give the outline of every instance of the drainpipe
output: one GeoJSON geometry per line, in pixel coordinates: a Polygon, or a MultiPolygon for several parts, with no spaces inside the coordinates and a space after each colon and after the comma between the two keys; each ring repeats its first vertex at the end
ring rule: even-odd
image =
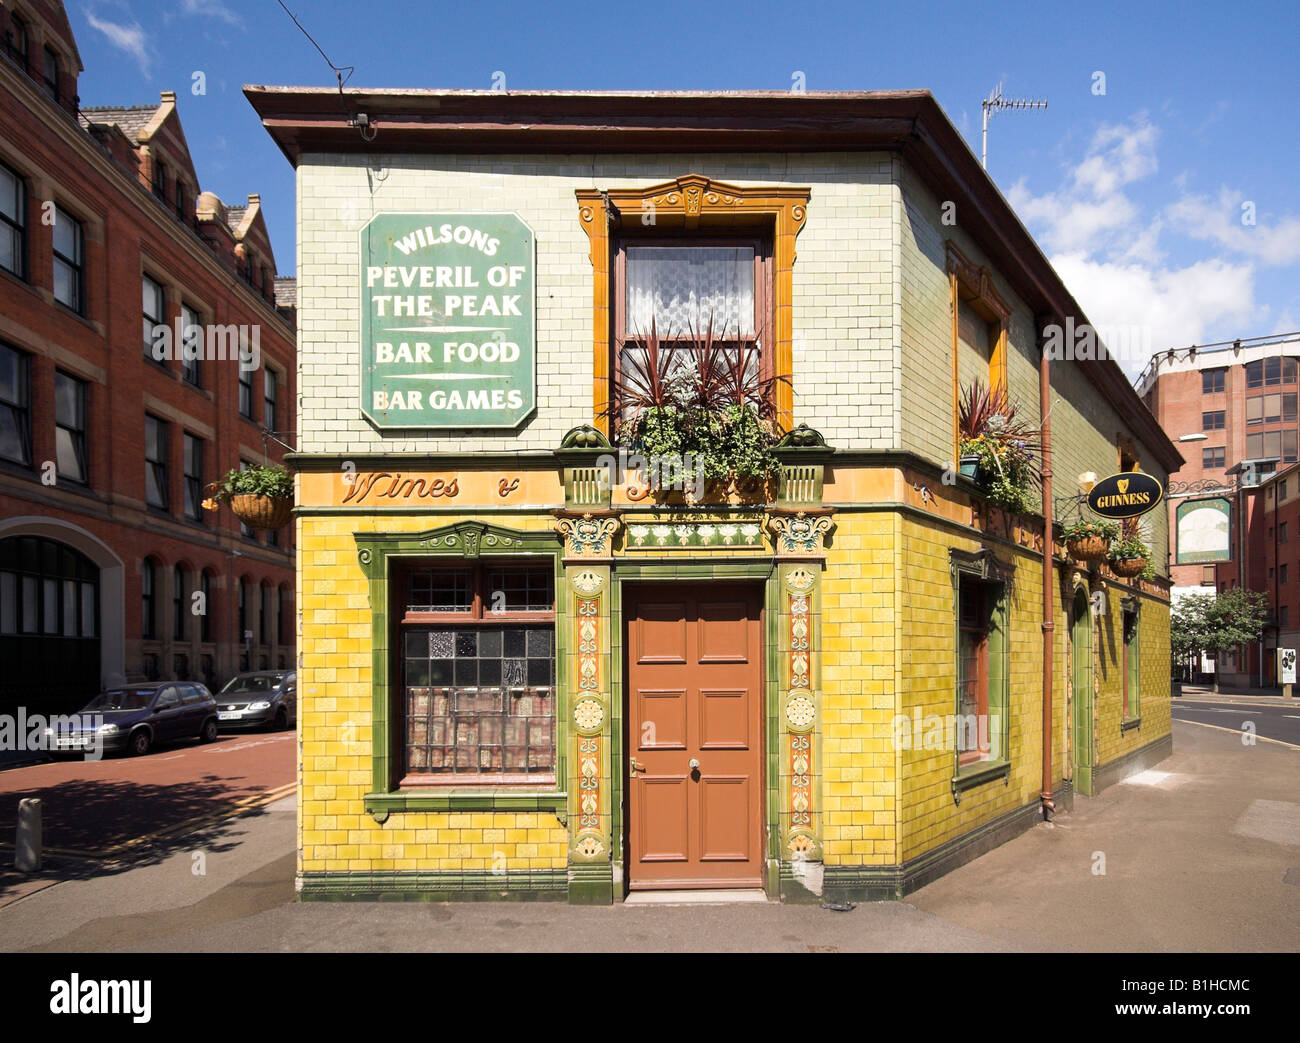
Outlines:
{"type": "Polygon", "coordinates": [[[1042,745],[1042,788],[1041,797],[1044,820],[1049,821],[1055,809],[1052,791],[1053,677],[1055,582],[1054,549],[1054,513],[1050,421],[1050,382],[1048,353],[1042,349],[1040,336],[1040,361],[1039,365],[1043,507],[1045,526],[1043,549],[1043,612],[1042,745]]]}

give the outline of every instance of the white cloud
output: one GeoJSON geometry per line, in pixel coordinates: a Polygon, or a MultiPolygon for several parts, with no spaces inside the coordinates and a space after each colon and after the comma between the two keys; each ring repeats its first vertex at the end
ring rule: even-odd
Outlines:
{"type": "Polygon", "coordinates": [[[1269,226],[1241,227],[1241,195],[1224,190],[1216,202],[1187,192],[1185,173],[1172,179],[1180,198],[1150,215],[1130,195],[1128,188],[1158,173],[1159,130],[1141,113],[1126,123],[1102,125],[1091,139],[1081,160],[1065,171],[1059,188],[1036,196],[1022,179],[1007,193],[1011,203],[1048,250],[1052,263],[1091,321],[1100,331],[1124,334],[1108,346],[1131,379],[1143,370],[1151,352],[1213,340],[1231,328],[1248,334],[1269,317],[1269,308],[1255,306],[1256,266],[1300,261],[1300,219],[1289,218],[1269,226]],[[1221,255],[1181,252],[1186,262],[1169,260],[1171,235],[1216,245],[1221,255]]]}
{"type": "Polygon", "coordinates": [[[1254,204],[1244,198],[1241,192],[1223,188],[1214,202],[1204,195],[1183,195],[1166,209],[1166,216],[1171,225],[1195,239],[1212,241],[1232,251],[1253,258],[1266,265],[1286,266],[1300,261],[1300,217],[1287,217],[1270,224],[1257,213],[1252,213],[1255,224],[1243,224],[1244,204],[1251,203],[1250,210],[1255,211],[1254,204]]]}
{"type": "Polygon", "coordinates": [[[1130,262],[1099,260],[1077,253],[1052,257],[1053,264],[1093,324],[1102,330],[1132,331],[1132,336],[1123,337],[1108,345],[1129,377],[1134,379],[1143,369],[1152,353],[1168,347],[1203,343],[1212,338],[1210,332],[1225,325],[1247,328],[1257,316],[1254,301],[1254,268],[1249,264],[1235,264],[1219,258],[1209,258],[1184,267],[1152,266],[1130,262]]]}
{"type": "Polygon", "coordinates": [[[207,16],[216,18],[233,26],[244,26],[242,18],[219,0],[182,0],[182,12],[189,15],[207,16]]]}
{"type": "Polygon", "coordinates": [[[1008,198],[1023,219],[1041,231],[1041,236],[1049,250],[1065,253],[1081,251],[1089,252],[1113,246],[1126,249],[1143,234],[1134,228],[1138,215],[1137,205],[1122,192],[1123,187],[1157,172],[1156,150],[1158,131],[1142,114],[1126,125],[1102,125],[1094,135],[1084,159],[1069,172],[1061,189],[1035,197],[1028,189],[1023,178],[1009,189],[1008,198]]]}
{"type": "Polygon", "coordinates": [[[148,40],[142,27],[137,23],[121,24],[98,18],[90,9],[82,9],[91,27],[104,34],[111,44],[134,58],[144,76],[149,79],[150,74],[151,58],[148,48],[148,40]]]}

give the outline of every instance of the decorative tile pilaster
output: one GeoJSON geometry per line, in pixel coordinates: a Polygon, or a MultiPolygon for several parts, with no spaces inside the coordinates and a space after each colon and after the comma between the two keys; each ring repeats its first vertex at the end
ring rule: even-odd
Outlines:
{"type": "Polygon", "coordinates": [[[611,818],[611,717],[609,673],[610,649],[610,567],[579,558],[566,566],[566,584],[572,608],[570,618],[573,629],[569,644],[571,660],[570,728],[573,742],[572,774],[567,787],[570,794],[569,901],[576,904],[607,904],[613,901],[611,818]]]}
{"type": "Polygon", "coordinates": [[[619,514],[614,511],[594,511],[572,512],[557,512],[556,530],[565,541],[564,564],[609,563],[613,558],[613,538],[620,528],[619,514]]]}
{"type": "Polygon", "coordinates": [[[797,864],[822,860],[822,834],[819,801],[822,784],[819,735],[821,710],[818,692],[820,645],[820,566],[812,563],[782,563],[780,567],[780,622],[781,700],[780,813],[782,860],[797,864]]]}

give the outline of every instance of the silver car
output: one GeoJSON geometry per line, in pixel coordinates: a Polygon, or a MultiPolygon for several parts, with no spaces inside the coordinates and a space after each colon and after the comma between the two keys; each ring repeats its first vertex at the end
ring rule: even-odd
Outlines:
{"type": "Polygon", "coordinates": [[[237,674],[216,695],[218,727],[223,731],[254,729],[283,730],[296,720],[296,671],[266,670],[237,674]]]}

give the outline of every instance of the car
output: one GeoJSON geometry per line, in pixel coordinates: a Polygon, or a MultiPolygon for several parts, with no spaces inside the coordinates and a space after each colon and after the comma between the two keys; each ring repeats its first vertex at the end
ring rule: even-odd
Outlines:
{"type": "Polygon", "coordinates": [[[238,674],[229,681],[216,696],[219,729],[226,730],[257,729],[283,730],[296,720],[296,671],[264,670],[238,674]]]}
{"type": "Polygon", "coordinates": [[[89,752],[98,748],[105,752],[123,752],[137,756],[145,754],[155,745],[196,738],[205,743],[216,741],[218,735],[216,702],[207,687],[197,682],[163,681],[113,686],[102,692],[71,719],[70,726],[46,729],[51,751],[57,753],[89,752]]]}

